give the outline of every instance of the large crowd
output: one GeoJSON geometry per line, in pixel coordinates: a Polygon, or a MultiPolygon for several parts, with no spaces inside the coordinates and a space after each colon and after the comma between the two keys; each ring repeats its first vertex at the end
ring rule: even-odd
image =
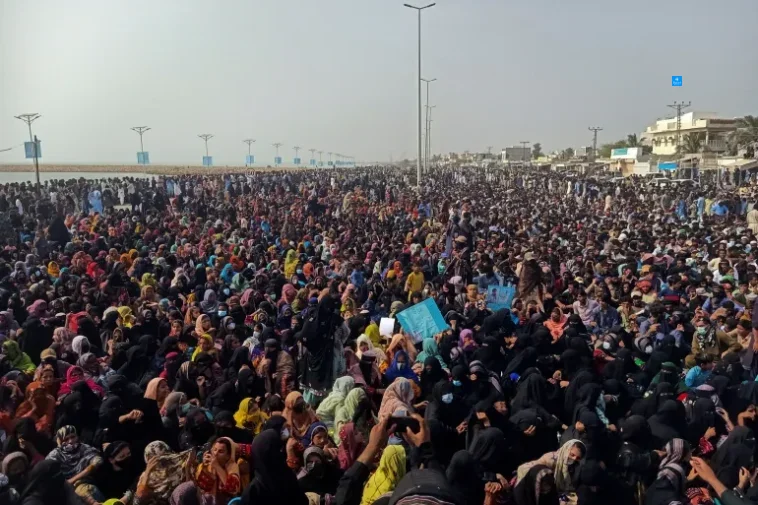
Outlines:
{"type": "Polygon", "coordinates": [[[555,505],[559,504],[692,505],[758,503],[756,430],[758,426],[758,218],[753,189],[691,185],[660,189],[634,177],[621,182],[535,170],[434,168],[417,188],[413,173],[394,167],[92,180],[49,180],[38,190],[32,184],[0,184],[0,505],[319,505],[555,505]],[[431,299],[448,328],[425,339],[401,325],[399,314],[431,299]]]}

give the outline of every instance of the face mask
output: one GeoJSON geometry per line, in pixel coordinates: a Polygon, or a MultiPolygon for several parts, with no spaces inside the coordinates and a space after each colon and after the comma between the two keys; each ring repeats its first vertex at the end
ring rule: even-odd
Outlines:
{"type": "Polygon", "coordinates": [[[77,443],[66,443],[62,444],[61,448],[63,452],[69,453],[73,453],[74,452],[78,449],[79,445],[78,441],[77,443]]]}
{"type": "Polygon", "coordinates": [[[453,394],[451,393],[447,393],[442,396],[441,399],[443,403],[448,404],[452,403],[453,399],[453,394]]]}
{"type": "Polygon", "coordinates": [[[697,327],[696,332],[697,330],[698,335],[705,335],[707,331],[707,328],[705,327],[697,327]]]}
{"type": "Polygon", "coordinates": [[[234,330],[236,326],[236,324],[234,323],[230,323],[227,327],[229,328],[227,329],[234,330]]]}
{"type": "Polygon", "coordinates": [[[453,380],[452,382],[454,386],[459,387],[463,384],[462,383],[460,380],[453,380]]]}
{"type": "Polygon", "coordinates": [[[303,273],[303,270],[299,269],[297,269],[296,272],[298,275],[303,273]]]}
{"type": "Polygon", "coordinates": [[[610,342],[603,342],[602,346],[604,350],[610,350],[611,346],[610,342]]]}
{"type": "Polygon", "coordinates": [[[218,312],[218,316],[221,317],[225,317],[227,315],[227,311],[223,311],[219,310],[218,312]]]}
{"type": "Polygon", "coordinates": [[[281,435],[281,440],[284,441],[288,440],[290,436],[290,432],[288,428],[284,428],[281,432],[280,437],[281,435]]]}
{"type": "Polygon", "coordinates": [[[253,332],[253,337],[257,339],[260,337],[261,332],[253,332]]]}
{"type": "Polygon", "coordinates": [[[403,370],[405,368],[406,364],[404,363],[399,363],[398,362],[397,367],[399,370],[403,370]]]}

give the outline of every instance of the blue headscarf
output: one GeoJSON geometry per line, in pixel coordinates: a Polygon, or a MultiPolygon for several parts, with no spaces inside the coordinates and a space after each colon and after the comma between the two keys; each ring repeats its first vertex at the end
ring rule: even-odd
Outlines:
{"type": "Polygon", "coordinates": [[[411,368],[411,361],[407,353],[403,350],[398,350],[394,355],[392,362],[386,370],[384,374],[390,383],[394,382],[396,378],[401,377],[411,380],[418,384],[419,382],[419,378],[415,372],[411,368]],[[405,367],[402,369],[398,368],[398,358],[401,354],[405,357],[405,367]]]}
{"type": "Polygon", "coordinates": [[[233,267],[231,263],[229,263],[224,266],[220,275],[221,279],[223,280],[225,284],[229,285],[231,284],[235,274],[233,270],[233,267]]]}

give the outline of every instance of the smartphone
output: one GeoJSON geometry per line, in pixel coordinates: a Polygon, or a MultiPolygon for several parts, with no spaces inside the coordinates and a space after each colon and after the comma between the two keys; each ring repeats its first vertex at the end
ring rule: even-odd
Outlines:
{"type": "Polygon", "coordinates": [[[394,431],[397,433],[405,433],[406,428],[410,428],[413,433],[418,433],[420,430],[420,426],[419,422],[415,418],[409,417],[390,417],[389,424],[390,426],[394,426],[394,431]]]}

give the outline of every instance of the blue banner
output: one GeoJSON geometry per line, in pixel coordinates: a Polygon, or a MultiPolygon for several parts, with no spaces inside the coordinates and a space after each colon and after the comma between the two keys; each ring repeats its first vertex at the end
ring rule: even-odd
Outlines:
{"type": "Polygon", "coordinates": [[[203,166],[207,167],[211,167],[213,163],[212,160],[212,156],[203,156],[203,166]]]}
{"type": "Polygon", "coordinates": [[[314,159],[310,159],[309,164],[312,166],[316,166],[316,160],[314,159]]]}
{"type": "Polygon", "coordinates": [[[137,163],[140,165],[149,165],[150,161],[149,160],[149,152],[137,152],[137,163]]]}
{"type": "MultiPolygon", "coordinates": [[[[34,142],[24,142],[25,152],[25,159],[35,159],[34,146],[34,142]]],[[[40,158],[42,157],[41,146],[41,142],[38,138],[37,143],[37,157],[40,158]]]]}
{"type": "Polygon", "coordinates": [[[300,165],[301,162],[301,158],[297,157],[293,159],[293,163],[296,165],[300,165]]]}
{"type": "Polygon", "coordinates": [[[246,162],[245,160],[246,165],[252,165],[255,163],[255,159],[254,155],[247,155],[246,158],[246,162]]]}
{"type": "Polygon", "coordinates": [[[432,298],[428,298],[423,301],[397,314],[396,318],[405,332],[409,334],[415,342],[419,342],[424,339],[429,338],[450,328],[446,323],[438,307],[432,298]]]}
{"type": "Polygon", "coordinates": [[[667,170],[665,171],[675,170],[679,167],[677,162],[659,162],[658,167],[659,170],[667,170]]]}
{"type": "Polygon", "coordinates": [[[491,284],[487,286],[486,290],[479,289],[480,294],[485,295],[485,300],[488,308],[493,311],[497,311],[504,308],[509,309],[516,294],[516,286],[510,283],[505,285],[497,284],[491,284]]]}
{"type": "Polygon", "coordinates": [[[274,158],[274,162],[276,165],[280,165],[282,162],[282,158],[278,156],[274,158]]]}

